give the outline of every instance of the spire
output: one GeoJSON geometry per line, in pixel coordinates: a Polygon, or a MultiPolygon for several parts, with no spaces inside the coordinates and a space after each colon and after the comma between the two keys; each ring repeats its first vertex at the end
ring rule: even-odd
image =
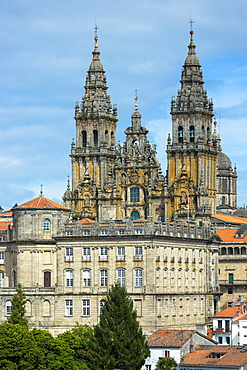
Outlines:
{"type": "Polygon", "coordinates": [[[181,79],[181,88],[178,92],[176,100],[173,97],[171,104],[171,114],[175,114],[182,111],[195,112],[200,113],[204,113],[212,117],[213,115],[213,104],[211,100],[207,98],[207,93],[203,87],[204,82],[200,63],[195,51],[196,47],[193,38],[194,32],[192,29],[190,32],[190,42],[188,46],[188,54],[185,60],[183,67],[181,79]]]}
{"type": "Polygon", "coordinates": [[[134,107],[134,111],[131,117],[133,131],[139,131],[141,126],[141,115],[138,109],[138,98],[137,94],[138,90],[135,90],[135,99],[134,97],[135,102],[134,107]]]}
{"type": "Polygon", "coordinates": [[[95,29],[94,46],[93,55],[91,64],[87,73],[85,87],[85,95],[83,95],[82,100],[81,110],[76,112],[78,114],[95,114],[112,115],[117,116],[117,110],[112,108],[110,97],[107,93],[108,88],[104,69],[102,64],[100,60],[100,52],[98,48],[98,36],[97,32],[98,28],[96,25],[95,29]]]}

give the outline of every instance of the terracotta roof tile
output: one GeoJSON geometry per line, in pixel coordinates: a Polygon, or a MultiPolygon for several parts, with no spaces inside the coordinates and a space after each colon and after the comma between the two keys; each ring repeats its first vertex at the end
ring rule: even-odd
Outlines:
{"type": "Polygon", "coordinates": [[[214,214],[216,215],[212,215],[212,217],[223,221],[225,222],[239,224],[247,224],[247,218],[238,217],[234,216],[218,214],[214,214]]]}
{"type": "Polygon", "coordinates": [[[88,218],[84,218],[78,221],[80,222],[78,223],[87,224],[95,223],[96,222],[88,218]]]}
{"type": "Polygon", "coordinates": [[[220,367],[224,370],[224,367],[233,366],[233,367],[242,366],[247,363],[247,346],[230,346],[219,345],[215,346],[210,346],[210,348],[207,346],[199,346],[195,352],[190,353],[182,360],[180,364],[184,366],[185,365],[197,365],[215,367],[220,367]],[[212,358],[213,354],[220,356],[220,358],[212,358]]]}
{"type": "Polygon", "coordinates": [[[174,347],[179,348],[183,346],[183,344],[187,342],[195,332],[195,330],[158,330],[152,334],[148,339],[148,343],[149,347],[174,347]]]}
{"type": "Polygon", "coordinates": [[[5,222],[0,221],[0,231],[2,230],[6,230],[10,228],[11,230],[12,228],[12,222],[9,221],[5,222]]]}
{"type": "Polygon", "coordinates": [[[235,306],[233,307],[229,307],[223,310],[217,314],[213,316],[213,318],[220,317],[218,318],[223,317],[230,317],[228,318],[234,317],[240,310],[241,312],[241,306],[235,306]]]}
{"type": "Polygon", "coordinates": [[[243,238],[237,238],[235,237],[236,233],[239,230],[234,228],[235,229],[219,229],[216,231],[217,235],[221,238],[222,241],[227,242],[238,242],[247,241],[247,235],[243,238]]]}
{"type": "Polygon", "coordinates": [[[58,209],[62,209],[66,210],[67,208],[49,199],[42,196],[40,196],[38,197],[14,208],[13,209],[13,210],[18,209],[58,209]]]}

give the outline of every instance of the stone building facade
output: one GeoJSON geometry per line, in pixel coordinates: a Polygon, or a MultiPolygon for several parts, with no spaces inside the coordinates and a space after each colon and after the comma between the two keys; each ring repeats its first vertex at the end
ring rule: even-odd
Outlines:
{"type": "Polygon", "coordinates": [[[53,209],[50,214],[50,227],[53,237],[48,238],[44,232],[47,227],[47,218],[50,211],[45,206],[50,200],[44,199],[36,199],[13,209],[14,221],[25,208],[25,227],[14,227],[14,239],[1,245],[3,251],[0,275],[1,290],[0,297],[0,322],[4,321],[11,311],[11,300],[17,282],[22,284],[27,297],[27,315],[30,327],[40,327],[45,328],[56,334],[74,326],[76,322],[92,325],[98,323],[101,307],[109,287],[117,281],[126,288],[133,300],[140,323],[145,333],[149,333],[160,328],[187,328],[205,330],[205,326],[210,320],[216,309],[218,292],[217,272],[218,268],[218,244],[212,241],[215,230],[208,227],[201,228],[194,225],[184,225],[178,222],[172,224],[145,220],[112,221],[104,224],[88,219],[83,219],[73,222],[69,217],[65,223],[63,217],[68,216],[67,209],[52,202],[53,209]],[[30,237],[32,230],[40,231],[36,239],[30,237]],[[38,204],[43,206],[43,219],[41,209],[36,208],[38,204]],[[37,209],[38,216],[32,218],[37,209]],[[56,217],[51,216],[55,213],[56,217]]]}

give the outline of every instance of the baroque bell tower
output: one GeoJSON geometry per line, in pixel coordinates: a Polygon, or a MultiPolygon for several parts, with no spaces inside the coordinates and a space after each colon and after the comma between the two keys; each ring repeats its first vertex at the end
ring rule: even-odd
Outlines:
{"type": "Polygon", "coordinates": [[[76,132],[76,140],[72,142],[70,155],[72,164],[72,190],[68,181],[68,186],[63,198],[66,207],[72,209],[74,213],[80,217],[103,218],[102,209],[107,208],[108,213],[113,213],[111,216],[115,218],[114,210],[111,210],[111,205],[116,196],[113,182],[111,180],[115,157],[116,136],[117,108],[112,106],[110,97],[107,93],[107,85],[105,73],[103,66],[100,60],[100,52],[98,48],[97,26],[95,29],[95,42],[92,61],[86,76],[85,93],[82,97],[81,104],[76,103],[75,110],[76,132]]]}
{"type": "Polygon", "coordinates": [[[211,214],[215,213],[216,207],[216,161],[219,150],[218,145],[219,140],[215,129],[212,128],[213,120],[213,105],[212,100],[208,99],[206,90],[203,88],[204,83],[200,64],[195,51],[196,47],[193,40],[193,32],[191,29],[190,34],[190,43],[188,47],[188,54],[185,60],[183,67],[181,79],[181,88],[178,90],[177,97],[172,98],[171,104],[172,126],[172,136],[168,135],[167,149],[168,167],[168,219],[188,218],[201,221],[207,220],[211,214]]]}

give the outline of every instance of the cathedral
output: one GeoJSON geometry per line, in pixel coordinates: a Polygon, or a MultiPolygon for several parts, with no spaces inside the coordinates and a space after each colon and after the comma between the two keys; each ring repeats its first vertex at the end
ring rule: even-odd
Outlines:
{"type": "Polygon", "coordinates": [[[236,168],[232,169],[231,161],[221,150],[220,139],[216,129],[216,122],[213,122],[213,101],[207,97],[200,64],[196,54],[192,31],[190,31],[190,42],[188,48],[188,54],[184,62],[181,79],[181,88],[171,102],[172,132],[168,136],[166,149],[168,162],[166,176],[162,175],[162,170],[156,155],[156,148],[148,140],[148,131],[141,123],[141,115],[138,108],[138,100],[136,96],[134,111],[131,117],[131,126],[125,129],[126,140],[122,146],[116,142],[117,108],[111,105],[104,69],[100,60],[100,53],[98,47],[98,38],[96,34],[92,61],[86,76],[85,91],[81,103],[75,105],[76,139],[71,146],[72,188],[69,183],[63,198],[66,207],[73,210],[74,217],[87,217],[101,221],[130,219],[135,220],[140,218],[166,221],[189,219],[197,222],[201,225],[210,221],[210,216],[216,213],[217,208],[231,212],[236,208],[237,197],[236,184],[236,168]]]}
{"type": "Polygon", "coordinates": [[[133,301],[140,322],[146,335],[158,329],[196,329],[204,332],[217,308],[220,295],[218,278],[219,240],[210,219],[219,209],[221,213],[231,213],[236,209],[237,195],[236,185],[237,173],[230,160],[222,151],[220,138],[213,120],[213,103],[207,96],[191,30],[188,51],[182,70],[181,87],[171,102],[172,127],[166,145],[168,165],[164,175],[156,155],[156,147],[148,141],[148,131],[142,124],[136,95],[130,127],[125,128],[125,143],[117,145],[117,108],[111,104],[104,68],[100,60],[100,52],[96,33],[92,60],[86,76],[85,91],[80,104],[76,102],[75,111],[76,135],[71,145],[72,176],[63,197],[64,205],[58,204],[41,195],[37,198],[13,208],[13,227],[9,226],[6,238],[2,237],[0,245],[0,322],[4,322],[11,311],[11,301],[17,284],[21,283],[26,295],[26,313],[30,327],[46,328],[55,335],[73,327],[76,323],[93,325],[98,322],[101,308],[109,287],[117,281],[126,288],[133,301]]]}

